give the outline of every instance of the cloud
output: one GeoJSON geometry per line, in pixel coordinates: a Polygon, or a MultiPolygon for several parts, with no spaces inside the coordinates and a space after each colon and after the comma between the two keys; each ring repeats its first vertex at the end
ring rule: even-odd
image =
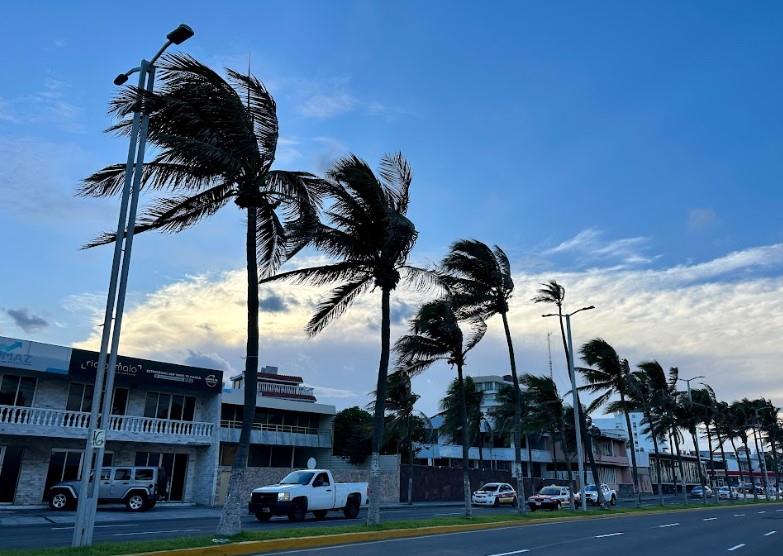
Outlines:
{"type": "Polygon", "coordinates": [[[694,208],[689,211],[687,219],[687,226],[690,231],[699,231],[708,227],[714,223],[716,219],[716,214],[712,208],[694,208]]]}
{"type": "Polygon", "coordinates": [[[302,153],[298,148],[301,144],[301,142],[294,139],[280,137],[278,140],[276,154],[276,161],[283,164],[289,164],[294,162],[302,157],[302,153]]]}
{"type": "Polygon", "coordinates": [[[294,298],[287,298],[283,296],[271,294],[260,300],[259,304],[262,311],[266,311],[276,313],[284,312],[289,310],[290,306],[298,304],[298,301],[294,298]]]}
{"type": "Polygon", "coordinates": [[[318,94],[311,96],[304,101],[300,107],[301,113],[308,117],[323,119],[329,118],[349,112],[356,106],[357,102],[355,98],[347,93],[338,93],[334,94],[318,94]]]}
{"type": "Polygon", "coordinates": [[[576,255],[580,263],[604,262],[617,262],[628,265],[636,265],[650,262],[654,259],[644,254],[650,238],[640,236],[613,240],[607,240],[603,231],[592,227],[581,231],[574,237],[562,242],[554,247],[544,251],[544,255],[553,255],[567,253],[576,255]]]}
{"type": "Polygon", "coordinates": [[[31,313],[27,308],[20,308],[18,309],[5,309],[5,313],[9,316],[17,327],[28,333],[33,333],[47,328],[49,325],[48,321],[41,317],[31,313]]]}
{"type": "Polygon", "coordinates": [[[185,364],[197,367],[219,370],[229,373],[237,372],[230,363],[220,355],[216,353],[203,353],[189,349],[188,350],[188,355],[183,361],[185,364]]]}
{"type": "Polygon", "coordinates": [[[10,104],[2,98],[0,98],[0,122],[17,123],[19,122],[19,119],[13,114],[12,109],[10,104]]]}

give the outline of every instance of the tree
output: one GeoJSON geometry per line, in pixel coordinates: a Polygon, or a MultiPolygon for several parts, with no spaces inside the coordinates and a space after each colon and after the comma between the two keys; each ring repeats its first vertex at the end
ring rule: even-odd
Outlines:
{"type": "MultiPolygon", "coordinates": [[[[165,56],[158,65],[161,77],[159,92],[144,94],[144,110],[149,116],[149,142],[159,149],[157,156],[143,167],[141,185],[144,190],[161,194],[141,215],[135,226],[136,234],[152,230],[175,233],[190,227],[219,211],[232,200],[247,216],[246,238],[247,294],[247,337],[244,379],[245,394],[242,426],[237,453],[231,472],[228,493],[218,528],[218,535],[232,535],[241,531],[241,500],[246,495],[243,475],[247,465],[250,436],[256,401],[259,337],[258,277],[272,275],[284,259],[301,247],[283,231],[286,224],[310,225],[316,219],[319,181],[309,173],[272,170],[278,138],[278,124],[275,101],[261,82],[253,76],[227,70],[228,80],[189,56],[178,54],[165,56]]],[[[121,192],[125,176],[125,164],[113,164],[86,178],[80,189],[81,195],[93,197],[115,196],[121,192]]],[[[110,130],[125,134],[130,133],[138,92],[135,87],[127,87],[112,101],[111,112],[120,119],[110,130]]],[[[106,232],[86,246],[90,247],[115,242],[115,234],[106,232]]]]}
{"type": "MultiPolygon", "coordinates": [[[[481,406],[483,398],[483,392],[477,389],[476,384],[470,376],[465,376],[464,381],[464,392],[469,446],[478,445],[479,449],[479,463],[480,469],[483,458],[481,453],[480,436],[480,430],[483,417],[481,410],[481,406]]],[[[444,420],[440,430],[457,443],[461,442],[460,437],[462,432],[461,411],[461,394],[458,379],[455,378],[450,384],[440,404],[444,420]]]]}
{"type": "MultiPolygon", "coordinates": [[[[517,428],[516,421],[517,404],[515,400],[513,385],[505,384],[500,387],[496,395],[497,405],[491,409],[490,416],[494,423],[495,434],[504,439],[511,445],[517,428]]],[[[521,391],[519,397],[521,429],[519,427],[520,435],[528,452],[527,465],[527,477],[532,480],[532,438],[540,438],[542,429],[532,417],[530,408],[529,397],[525,391],[521,391]]]]}
{"type": "Polygon", "coordinates": [[[464,318],[478,318],[485,321],[498,314],[502,318],[509,355],[513,389],[512,393],[514,400],[514,435],[515,472],[517,480],[517,511],[526,512],[524,489],[521,474],[521,402],[518,376],[512,338],[508,322],[509,300],[513,293],[514,285],[509,261],[504,251],[497,245],[492,248],[477,240],[458,240],[453,244],[441,264],[445,275],[441,278],[450,290],[457,311],[464,318]]]}
{"type": "Polygon", "coordinates": [[[607,403],[612,396],[617,394],[621,397],[619,407],[624,415],[629,438],[635,495],[637,508],[641,505],[641,498],[634,437],[630,419],[630,411],[626,399],[630,391],[630,367],[626,359],[620,359],[614,348],[604,340],[598,337],[584,344],[580,351],[582,359],[593,368],[579,368],[580,372],[587,382],[581,389],[600,394],[588,407],[589,413],[607,403]]]}
{"type": "Polygon", "coordinates": [[[365,162],[354,155],[338,160],[327,173],[330,182],[324,186],[324,193],[330,205],[325,214],[327,222],[293,224],[290,234],[300,244],[308,244],[339,260],[334,263],[284,272],[263,281],[283,280],[320,285],[339,283],[317,308],[305,330],[312,336],[318,334],[330,323],[339,318],[360,295],[376,288],[381,292],[381,350],[377,378],[369,487],[368,524],[380,524],[380,451],[384,436],[386,387],[391,346],[390,335],[390,296],[403,278],[414,287],[420,288],[434,279],[430,273],[407,264],[407,258],[416,241],[418,233],[412,221],[406,217],[413,171],[400,153],[382,157],[377,177],[365,162]]]}
{"type": "MultiPolygon", "coordinates": [[[[746,461],[748,468],[748,482],[751,486],[755,484],[753,477],[753,470],[750,456],[750,452],[748,430],[750,427],[750,417],[748,412],[749,406],[741,401],[735,401],[730,405],[729,412],[731,416],[732,426],[735,434],[741,441],[745,453],[746,461]]],[[[753,490],[754,502],[758,499],[755,487],[753,490]]],[[[738,466],[739,464],[739,454],[738,456],[738,466]]]]}
{"type": "Polygon", "coordinates": [[[333,453],[338,456],[348,458],[350,463],[356,465],[364,462],[371,452],[372,424],[372,417],[370,413],[359,407],[355,406],[339,411],[336,415],[334,421],[334,436],[333,453]]]}
{"type": "MultiPolygon", "coordinates": [[[[571,369],[576,365],[571,360],[565,333],[563,308],[566,292],[563,286],[554,280],[541,284],[533,301],[537,303],[546,303],[553,304],[557,307],[559,324],[569,380],[571,379],[571,369]]],[[[592,447],[592,438],[588,434],[587,417],[579,399],[578,389],[576,393],[580,434],[584,441],[584,446],[594,483],[598,486],[601,484],[592,447]]],[[[605,508],[602,490],[597,488],[598,503],[605,508]]],[[[580,477],[580,483],[586,478],[580,477]]],[[[573,381],[575,385],[575,376],[573,381]]]]}
{"type": "MultiPolygon", "coordinates": [[[[482,320],[475,318],[466,323],[472,328],[469,336],[465,337],[460,325],[460,321],[449,299],[441,299],[423,305],[410,323],[410,333],[399,338],[395,345],[395,350],[398,355],[398,367],[407,369],[414,374],[422,371],[438,361],[444,361],[457,370],[456,392],[447,393],[447,400],[458,399],[463,459],[463,481],[465,508],[465,516],[469,518],[472,514],[472,504],[469,474],[469,460],[470,432],[468,420],[465,379],[463,373],[467,354],[483,337],[486,331],[486,325],[482,320]]],[[[452,412],[445,408],[447,419],[452,412]]],[[[457,429],[452,424],[452,433],[457,429]]]]}

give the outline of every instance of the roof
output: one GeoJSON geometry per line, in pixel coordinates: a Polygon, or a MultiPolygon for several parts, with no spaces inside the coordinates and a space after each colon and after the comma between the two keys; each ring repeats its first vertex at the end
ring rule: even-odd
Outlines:
{"type": "MultiPolygon", "coordinates": [[[[293,375],[288,375],[268,373],[260,372],[260,370],[257,374],[257,378],[265,380],[270,380],[289,383],[294,383],[298,384],[303,382],[303,378],[299,376],[293,375]]],[[[231,381],[244,378],[244,371],[230,378],[231,381]]]]}

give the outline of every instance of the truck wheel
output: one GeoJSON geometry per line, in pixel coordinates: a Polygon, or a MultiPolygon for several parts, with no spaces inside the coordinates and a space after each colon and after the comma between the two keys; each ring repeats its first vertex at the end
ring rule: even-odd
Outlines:
{"type": "Polygon", "coordinates": [[[307,512],[305,502],[299,499],[293,501],[288,517],[289,521],[296,522],[300,522],[304,520],[307,512]]]}
{"type": "Polygon", "coordinates": [[[537,508],[535,505],[530,505],[529,507],[531,512],[535,512],[537,508]]]}
{"type": "Polygon", "coordinates": [[[498,497],[495,497],[493,505],[495,508],[499,507],[500,502],[498,497]]]}
{"type": "Polygon", "coordinates": [[[343,509],[343,513],[345,518],[350,519],[354,519],[358,516],[360,509],[360,505],[359,501],[355,498],[349,498],[346,505],[343,509]]]}
{"type": "Polygon", "coordinates": [[[616,505],[616,497],[613,495],[611,498],[610,504],[613,506],[616,505]]]}
{"type": "Polygon", "coordinates": [[[129,511],[134,512],[138,512],[143,510],[147,504],[146,497],[139,493],[132,493],[127,497],[126,502],[126,507],[129,511]]]}
{"type": "Polygon", "coordinates": [[[561,509],[561,503],[559,502],[558,501],[553,509],[553,511],[560,511],[561,509]]]}
{"type": "Polygon", "coordinates": [[[72,506],[73,502],[72,498],[68,492],[64,491],[58,491],[53,494],[49,501],[49,507],[54,510],[61,511],[66,510],[72,506]]]}
{"type": "Polygon", "coordinates": [[[322,520],[326,518],[327,514],[327,510],[317,510],[313,512],[315,519],[320,520],[322,520]]]}
{"type": "Polygon", "coordinates": [[[268,512],[256,512],[255,515],[257,521],[262,522],[267,522],[271,520],[272,514],[268,512]]]}

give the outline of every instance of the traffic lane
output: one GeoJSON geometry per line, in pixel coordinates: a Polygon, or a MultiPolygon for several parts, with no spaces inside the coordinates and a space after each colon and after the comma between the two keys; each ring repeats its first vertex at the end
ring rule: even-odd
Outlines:
{"type": "Polygon", "coordinates": [[[408,539],[398,539],[307,550],[279,552],[274,554],[297,554],[314,556],[328,550],[342,550],[354,556],[396,555],[401,552],[431,556],[508,556],[527,553],[544,553],[550,556],[590,556],[615,552],[619,554],[632,553],[636,556],[659,556],[662,552],[670,556],[698,556],[715,552],[734,552],[741,554],[779,554],[783,543],[783,507],[779,506],[743,512],[734,512],[731,508],[665,513],[643,516],[615,516],[592,520],[552,522],[522,526],[453,533],[408,539]],[[776,551],[768,552],[774,546],[776,551]]]}

